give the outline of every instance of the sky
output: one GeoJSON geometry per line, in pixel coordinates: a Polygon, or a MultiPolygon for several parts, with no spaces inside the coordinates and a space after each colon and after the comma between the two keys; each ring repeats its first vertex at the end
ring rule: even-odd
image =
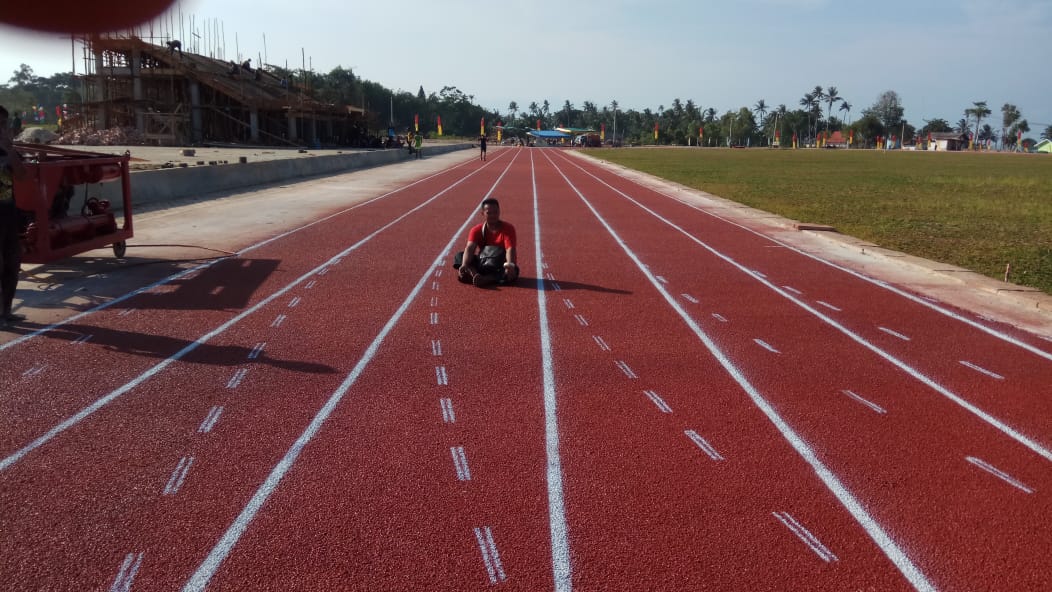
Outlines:
{"type": "MultiPolygon", "coordinates": [[[[955,124],[974,101],[985,101],[993,113],[987,121],[997,130],[1003,103],[1016,104],[1036,136],[1052,122],[1052,50],[1047,42],[1052,28],[1052,0],[524,0],[395,0],[391,2],[337,2],[312,0],[283,4],[242,0],[177,0],[153,34],[172,29],[189,49],[191,18],[200,37],[199,53],[220,52],[227,59],[265,56],[268,63],[327,72],[339,65],[396,91],[436,93],[446,86],[455,86],[483,107],[506,114],[512,100],[523,110],[547,100],[553,113],[568,101],[578,110],[587,100],[601,107],[616,99],[621,109],[667,109],[676,98],[722,112],[753,106],[762,98],[769,107],[798,108],[801,97],[816,86],[834,86],[852,106],[850,117],[854,120],[886,90],[894,90],[901,99],[907,121],[919,127],[934,117],[955,124]]],[[[0,84],[26,62],[39,77],[83,67],[79,46],[74,52],[69,38],[0,27],[0,84]]]]}

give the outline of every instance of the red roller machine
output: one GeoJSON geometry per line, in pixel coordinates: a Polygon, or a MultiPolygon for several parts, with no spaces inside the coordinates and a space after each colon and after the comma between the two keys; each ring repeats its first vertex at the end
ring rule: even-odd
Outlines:
{"type": "Polygon", "coordinates": [[[24,248],[22,260],[27,263],[48,263],[111,244],[117,258],[124,257],[127,239],[133,236],[129,167],[130,154],[116,156],[41,145],[16,143],[15,147],[21,156],[28,174],[14,183],[16,207],[32,215],[22,240],[24,248]],[[122,185],[123,222],[120,228],[110,202],[89,195],[92,185],[119,180],[122,185]],[[71,212],[77,205],[80,210],[71,212]]]}

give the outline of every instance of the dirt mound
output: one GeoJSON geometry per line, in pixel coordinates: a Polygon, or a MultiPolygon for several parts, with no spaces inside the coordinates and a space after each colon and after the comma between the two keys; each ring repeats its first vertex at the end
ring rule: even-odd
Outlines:
{"type": "Polygon", "coordinates": [[[73,145],[141,145],[145,143],[145,137],[132,127],[115,127],[110,129],[97,130],[89,128],[82,128],[70,130],[58,137],[57,143],[73,145]]]}
{"type": "Polygon", "coordinates": [[[27,127],[15,139],[16,142],[39,144],[47,144],[60,137],[52,132],[39,127],[27,127]]]}

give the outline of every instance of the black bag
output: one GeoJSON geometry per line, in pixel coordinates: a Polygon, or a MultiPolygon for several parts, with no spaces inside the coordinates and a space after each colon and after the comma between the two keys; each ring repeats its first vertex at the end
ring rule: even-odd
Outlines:
{"type": "Polygon", "coordinates": [[[479,255],[478,271],[483,274],[489,275],[502,273],[504,264],[506,257],[505,249],[498,245],[488,245],[483,247],[479,255]]]}
{"type": "Polygon", "coordinates": [[[462,265],[464,253],[463,251],[459,251],[455,253],[453,261],[453,269],[459,269],[462,265]]]}

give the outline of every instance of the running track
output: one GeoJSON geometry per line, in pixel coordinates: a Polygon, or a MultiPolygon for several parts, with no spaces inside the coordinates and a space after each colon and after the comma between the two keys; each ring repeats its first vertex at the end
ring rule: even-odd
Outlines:
{"type": "Polygon", "coordinates": [[[1052,344],[837,267],[555,149],[492,150],[489,161],[463,163],[323,220],[131,294],[102,308],[0,347],[0,583],[18,590],[862,590],[1052,590],[1052,344]],[[484,291],[459,284],[449,264],[483,196],[500,197],[503,213],[518,229],[523,277],[517,286],[484,291]]]}

